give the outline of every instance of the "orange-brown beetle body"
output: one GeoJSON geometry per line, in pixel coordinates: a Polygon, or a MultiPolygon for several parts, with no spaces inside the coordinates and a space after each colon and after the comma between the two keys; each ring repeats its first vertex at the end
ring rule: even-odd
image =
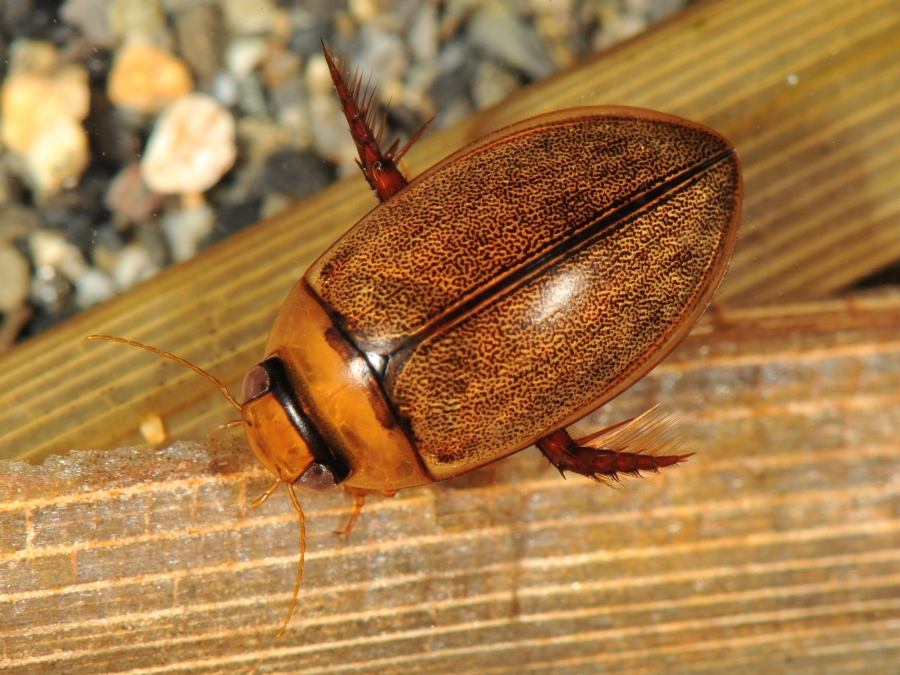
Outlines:
{"type": "MultiPolygon", "coordinates": [[[[266,347],[266,360],[245,379],[243,416],[250,443],[264,465],[284,481],[321,489],[339,483],[366,490],[392,491],[454,477],[536,443],[558,467],[591,475],[603,474],[602,463],[579,454],[562,429],[627,389],[657,364],[686,335],[710,301],[730,260],[740,219],[741,171],[733,146],[714,130],[659,112],[623,107],[577,108],[528,119],[462,149],[387,197],[315,262],[291,292],[277,316],[266,347]]],[[[621,471],[652,469],[682,460],[676,455],[672,461],[619,466],[621,471]]]]}
{"type": "Polygon", "coordinates": [[[242,416],[249,443],[262,464],[280,479],[257,503],[262,502],[284,481],[300,520],[300,566],[284,631],[296,602],[305,553],[305,520],[293,484],[320,491],[341,484],[357,492],[356,507],[344,533],[351,529],[367,491],[388,493],[456,476],[535,444],[557,468],[600,480],[675,465],[689,455],[676,453],[663,419],[645,415],[575,441],[564,428],[624,391],[662,360],[690,330],[713,297],[732,255],[740,219],[742,190],[740,164],[730,142],[702,125],[657,112],[625,107],[576,108],[532,118],[488,136],[452,155],[409,183],[395,165],[408,148],[380,150],[381,127],[374,132],[374,95],[362,91],[358,77],[352,81],[325,49],[325,55],[355,141],[364,175],[382,202],[316,261],[288,295],[270,332],[264,361],[247,372],[241,405],[216,378],[171,353],[113,336],[89,336],[139,346],[188,366],[217,385],[242,416]]]}

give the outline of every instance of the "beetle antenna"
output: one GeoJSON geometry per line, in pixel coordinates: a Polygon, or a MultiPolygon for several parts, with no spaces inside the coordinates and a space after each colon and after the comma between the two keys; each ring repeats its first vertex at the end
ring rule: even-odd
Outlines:
{"type": "Polygon", "coordinates": [[[291,602],[288,612],[280,629],[275,637],[283,635],[296,607],[305,562],[306,542],[306,534],[305,517],[300,504],[297,498],[292,484],[278,479],[268,488],[265,493],[251,503],[251,507],[257,507],[266,501],[277,489],[282,483],[286,484],[294,507],[298,514],[300,525],[300,554],[297,574],[291,602]]]}
{"type": "MultiPolygon", "coordinates": [[[[242,407],[223,384],[217,378],[184,359],[173,354],[142,343],[114,336],[97,334],[84,337],[84,341],[103,340],[125,344],[131,346],[140,348],[176,362],[190,369],[203,377],[219,388],[228,401],[240,412],[242,407]]],[[[225,425],[225,428],[231,428],[231,425],[225,425]]]]}
{"type": "Polygon", "coordinates": [[[303,573],[305,559],[306,545],[306,534],[305,517],[294,490],[293,484],[286,482],[291,499],[293,505],[298,514],[300,523],[300,555],[297,575],[293,591],[291,603],[286,617],[276,637],[283,635],[296,607],[300,587],[303,573]]]}

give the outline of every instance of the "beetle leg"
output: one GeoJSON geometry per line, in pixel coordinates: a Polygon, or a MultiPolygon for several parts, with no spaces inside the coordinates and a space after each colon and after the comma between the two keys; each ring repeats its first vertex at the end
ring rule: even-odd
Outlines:
{"type": "Polygon", "coordinates": [[[353,510],[349,519],[344,529],[332,531],[336,535],[349,535],[353,528],[360,514],[365,501],[365,497],[368,491],[358,490],[354,490],[351,488],[344,488],[348,491],[352,492],[355,498],[353,510]]]}
{"type": "Polygon", "coordinates": [[[379,124],[377,120],[377,91],[366,83],[358,72],[351,75],[348,66],[336,58],[323,40],[323,52],[344,114],[359,155],[357,162],[371,188],[383,203],[409,183],[399,169],[398,162],[429,125],[430,121],[425,123],[403,148],[398,151],[399,141],[395,141],[386,152],[380,148],[386,125],[387,112],[379,124]]]}
{"type": "Polygon", "coordinates": [[[682,439],[673,432],[671,419],[659,414],[656,407],[640,416],[617,424],[589,436],[575,440],[564,430],[556,431],[537,441],[536,446],[560,472],[571,471],[599,481],[605,478],[618,482],[620,474],[640,476],[642,472],[657,472],[661,468],[678,464],[694,453],[675,453],[681,449],[682,439]]]}

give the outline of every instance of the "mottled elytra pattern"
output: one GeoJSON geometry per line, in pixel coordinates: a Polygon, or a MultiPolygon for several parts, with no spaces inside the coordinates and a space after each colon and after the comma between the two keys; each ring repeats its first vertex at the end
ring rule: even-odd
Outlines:
{"type": "Polygon", "coordinates": [[[538,118],[511,128],[506,136],[493,136],[445,160],[368,215],[309,270],[307,280],[359,348],[389,356],[383,384],[430,474],[439,481],[519,450],[616,396],[656,365],[687,332],[711,299],[731,256],[740,217],[741,181],[738,161],[726,139],[698,125],[657,113],[615,108],[538,118]]]}
{"type": "Polygon", "coordinates": [[[311,286],[339,317],[345,329],[363,350],[389,354],[411,335],[428,329],[429,324],[491,284],[543,257],[590,223],[679,174],[731,148],[725,139],[698,125],[648,111],[581,109],[568,118],[535,118],[511,127],[500,140],[493,136],[455,155],[421,176],[366,217],[332,247],[306,274],[311,286]]]}
{"type": "Polygon", "coordinates": [[[527,445],[558,426],[575,411],[597,407],[618,392],[615,385],[626,381],[649,361],[658,362],[674,326],[686,321],[709,292],[735,206],[738,176],[734,162],[723,163],[626,222],[611,237],[580,248],[520,286],[417,345],[393,377],[388,377],[387,389],[402,415],[408,419],[420,454],[430,473],[437,479],[454,476],[462,465],[472,468],[527,445]]]}

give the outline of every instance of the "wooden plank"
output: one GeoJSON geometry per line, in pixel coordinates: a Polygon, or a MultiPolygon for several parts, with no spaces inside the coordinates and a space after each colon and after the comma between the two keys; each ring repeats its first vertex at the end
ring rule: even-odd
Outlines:
{"type": "MultiPolygon", "coordinates": [[[[413,175],[448,153],[489,130],[543,111],[584,104],[617,103],[654,107],[708,123],[734,139],[745,164],[747,198],[742,236],[720,298],[731,306],[824,297],[900,257],[900,87],[900,5],[894,0],[733,0],[700,4],[643,36],[534,87],[498,107],[425,140],[409,156],[413,175]]],[[[208,430],[234,416],[227,404],[208,384],[177,366],[117,345],[81,344],[82,336],[98,331],[134,338],[173,351],[212,371],[236,391],[245,371],[261,358],[263,344],[277,306],[311,261],[375,202],[359,178],[340,184],[287,213],[259,225],[0,358],[0,452],[2,456],[39,458],[71,449],[107,448],[140,442],[137,422],[154,413],[164,420],[172,438],[201,440],[208,430]]]]}
{"type": "Polygon", "coordinates": [[[682,467],[626,483],[619,492],[575,476],[564,481],[534,449],[452,481],[370,500],[353,534],[343,539],[331,534],[349,515],[350,500],[338,493],[302,495],[309,526],[310,549],[298,614],[282,639],[272,641],[286,609],[296,564],[297,520],[284,493],[254,511],[247,505],[271,480],[257,466],[240,438],[205,444],[180,443],[157,452],[145,447],[50,458],[41,466],[10,462],[0,464],[0,664],[3,673],[244,674],[263,657],[259,672],[351,675],[369,673],[724,673],[889,673],[900,660],[900,453],[900,297],[724,313],[707,321],[661,367],[585,425],[584,429],[639,412],[657,402],[678,413],[697,455],[682,467]]]}

